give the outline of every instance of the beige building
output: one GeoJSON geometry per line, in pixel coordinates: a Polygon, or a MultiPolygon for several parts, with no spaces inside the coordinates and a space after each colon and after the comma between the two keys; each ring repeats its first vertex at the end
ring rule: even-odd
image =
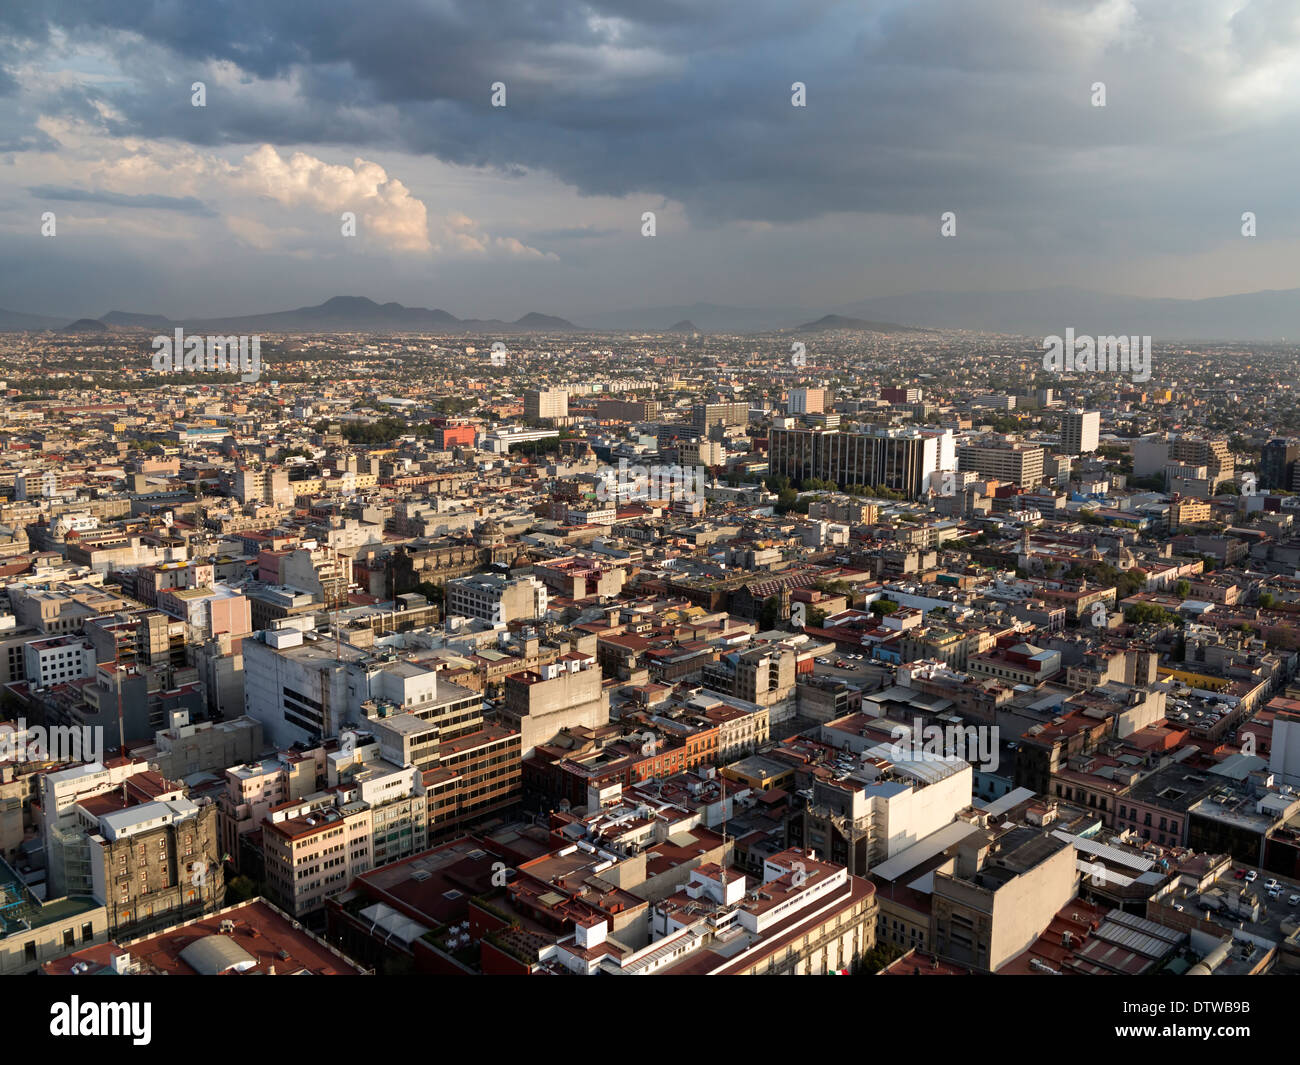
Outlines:
{"type": "Polygon", "coordinates": [[[103,943],[108,939],[107,914],[104,906],[87,895],[59,897],[42,902],[27,889],[13,869],[0,861],[0,903],[4,908],[0,923],[0,976],[34,973],[43,963],[78,949],[103,943]]]}
{"type": "Polygon", "coordinates": [[[1015,828],[999,836],[987,831],[975,832],[959,845],[955,867],[951,872],[935,872],[930,940],[932,950],[940,957],[992,973],[1030,946],[1047,927],[1056,913],[1074,897],[1079,881],[1074,846],[1036,828],[1015,828]]]}
{"type": "Polygon", "coordinates": [[[527,576],[510,579],[500,574],[481,574],[448,581],[446,585],[447,616],[475,618],[499,624],[508,624],[513,621],[538,619],[545,615],[548,603],[548,594],[545,584],[533,577],[527,576]]]}
{"type": "Polygon", "coordinates": [[[277,904],[298,917],[322,909],[327,898],[342,891],[356,875],[427,849],[428,817],[422,774],[413,766],[398,766],[383,760],[379,743],[352,746],[356,737],[346,736],[339,751],[327,755],[329,790],[271,810],[270,819],[263,824],[263,850],[267,890],[277,904]]]}
{"type": "Polygon", "coordinates": [[[568,392],[563,389],[544,389],[542,390],[526,390],[524,400],[524,418],[538,421],[568,417],[568,392]]]}
{"type": "Polygon", "coordinates": [[[528,758],[537,745],[551,742],[562,729],[577,726],[597,728],[609,722],[609,695],[603,688],[603,675],[593,656],[570,653],[536,671],[526,671],[507,676],[505,683],[505,705],[499,713],[501,723],[519,731],[521,736],[521,757],[528,758]]]}
{"type": "Polygon", "coordinates": [[[1033,487],[1043,482],[1045,449],[1036,446],[1004,442],[997,443],[972,444],[957,449],[958,470],[976,472],[981,477],[1010,482],[1023,487],[1033,487]]]}

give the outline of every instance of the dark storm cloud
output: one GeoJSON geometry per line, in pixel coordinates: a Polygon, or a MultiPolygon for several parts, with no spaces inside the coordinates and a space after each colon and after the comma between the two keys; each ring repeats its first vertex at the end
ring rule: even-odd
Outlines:
{"type": "MultiPolygon", "coordinates": [[[[1096,176],[1062,166],[1070,151],[1158,145],[1172,109],[1212,133],[1216,105],[1193,57],[1178,58],[1184,73],[1164,89],[1145,82],[1140,66],[1160,59],[1112,46],[1096,54],[1069,18],[1097,11],[1099,6],[1067,0],[1054,4],[940,2],[876,4],[751,0],[745,3],[646,4],[630,0],[537,4],[506,0],[371,3],[318,2],[124,5],[105,0],[54,0],[42,9],[0,12],[13,36],[40,43],[57,27],[76,41],[112,40],[133,68],[150,72],[129,88],[100,90],[123,117],[106,121],[115,134],[177,138],[198,144],[292,143],[423,152],[454,163],[510,169],[545,169],[588,194],[655,193],[684,202],[696,225],[738,219],[790,222],[838,211],[935,214],[940,209],[1049,210],[1067,198],[1098,194],[1096,176]],[[208,108],[191,108],[188,88],[206,62],[228,61],[253,78],[295,82],[296,96],[208,87],[208,108]],[[1116,101],[1102,121],[1087,99],[1093,77],[1111,82],[1116,101]],[[507,83],[508,107],[490,107],[490,84],[507,83]],[[791,107],[791,83],[807,84],[808,107],[791,107]]],[[[1234,47],[1252,52],[1271,45],[1259,36],[1259,19],[1246,8],[1233,19],[1234,47]]],[[[1148,179],[1129,173],[1134,188],[1148,179]]],[[[1160,28],[1158,9],[1147,24],[1160,28]]]]}
{"type": "Polygon", "coordinates": [[[32,186],[28,190],[32,196],[43,200],[94,203],[117,207],[174,211],[204,217],[215,217],[216,212],[195,197],[173,197],[155,194],[124,194],[101,190],[88,190],[51,186],[32,186]]]}
{"type": "MultiPolygon", "coordinates": [[[[492,204],[502,233],[559,256],[559,262],[457,266],[429,277],[435,296],[378,290],[410,283],[406,269],[367,277],[378,296],[430,302],[480,299],[479,290],[519,292],[519,312],[583,294],[594,307],[694,300],[824,304],[828,292],[855,299],[883,281],[898,291],[1054,283],[1066,269],[1104,289],[1122,266],[1127,285],[1160,287],[1174,260],[1213,256],[1234,240],[1240,277],[1222,271],[1226,290],[1295,285],[1286,243],[1300,232],[1292,175],[1300,165],[1295,103],[1300,85],[1300,9],[1293,0],[872,0],[676,0],[549,0],[194,0],[53,0],[0,5],[0,151],[51,147],[47,128],[75,149],[77,123],[123,137],[196,144],[229,161],[260,144],[303,150],[332,164],[377,158],[437,215],[492,204]],[[475,201],[471,180],[448,190],[410,155],[487,168],[518,180],[518,196],[475,201]],[[626,230],[606,203],[596,225],[582,209],[553,215],[549,174],[587,196],[631,197],[626,230]],[[1246,258],[1238,229],[1242,211],[1259,211],[1262,236],[1246,258]],[[636,238],[640,210],[661,210],[659,243],[636,238]],[[959,240],[938,239],[940,212],[957,212],[959,240]],[[207,107],[190,106],[192,81],[207,82],[207,107]],[[491,84],[507,83],[508,107],[490,107],[491,84]],[[793,81],[807,84],[807,108],[790,106],[793,81]],[[1107,107],[1090,106],[1091,84],[1106,83],[1107,107]]],[[[254,291],[311,275],[316,298],[356,289],[354,277],[325,260],[278,262],[268,261],[238,274],[254,291]]],[[[14,186],[80,184],[84,176],[52,169],[23,176],[14,186]]],[[[238,312],[248,293],[231,289],[228,305],[199,310],[238,312]]],[[[203,199],[228,216],[220,188],[203,199]]],[[[208,233],[214,253],[225,251],[221,233],[208,233]]],[[[248,207],[249,222],[277,223],[248,207]]]]}

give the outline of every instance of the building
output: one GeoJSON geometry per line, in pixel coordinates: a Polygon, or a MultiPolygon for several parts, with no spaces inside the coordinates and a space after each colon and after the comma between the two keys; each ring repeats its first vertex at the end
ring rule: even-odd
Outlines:
{"type": "Polygon", "coordinates": [[[45,688],[94,675],[96,666],[94,649],[89,642],[80,637],[65,636],[31,641],[23,646],[26,679],[34,687],[45,688]]]}
{"type": "Polygon", "coordinates": [[[1100,411],[1077,410],[1064,411],[1061,417],[1061,438],[1062,450],[1066,455],[1076,456],[1090,453],[1096,450],[1099,442],[1100,426],[1100,411]]]}
{"type": "Polygon", "coordinates": [[[822,413],[825,409],[826,393],[825,389],[803,388],[790,389],[787,412],[793,415],[816,413],[822,413]]]}
{"type": "Polygon", "coordinates": [[[957,464],[960,471],[971,471],[983,478],[1008,482],[1021,487],[1033,488],[1043,482],[1045,451],[1042,447],[1004,441],[989,441],[982,443],[965,445],[957,449],[957,464]]]}
{"type": "Polygon", "coordinates": [[[428,845],[428,814],[422,775],[414,766],[397,766],[383,759],[378,744],[372,743],[342,749],[329,756],[329,790],[273,808],[261,829],[266,888],[272,899],[297,918],[320,912],[328,898],[345,889],[355,875],[417,853],[428,845]]]}
{"type": "Polygon", "coordinates": [[[538,744],[551,742],[562,729],[578,726],[596,729],[609,721],[609,697],[603,686],[602,674],[593,656],[570,653],[536,671],[529,670],[507,676],[505,682],[505,704],[499,713],[500,721],[520,733],[521,757],[529,757],[538,744]]]}
{"type": "Polygon", "coordinates": [[[135,939],[120,939],[76,950],[43,965],[41,971],[47,975],[359,975],[372,973],[263,898],[255,898],[135,939]]]}
{"type": "MultiPolygon", "coordinates": [[[[374,699],[362,705],[365,719],[361,727],[376,737],[382,757],[395,764],[412,766],[420,772],[425,795],[430,839],[445,838],[491,818],[504,815],[517,806],[521,798],[522,768],[520,753],[521,732],[499,723],[485,721],[481,695],[453,683],[436,680],[436,675],[429,673],[435,680],[433,688],[423,688],[403,705],[387,699],[374,699]]],[[[417,669],[412,663],[402,663],[405,669],[417,669]]]]}
{"type": "Polygon", "coordinates": [[[1018,827],[1006,832],[980,831],[961,840],[952,871],[934,871],[930,947],[938,957],[986,972],[994,972],[1033,944],[1059,911],[1074,895],[1078,884],[1076,852],[1071,843],[1031,827],[1018,827]]]}
{"type": "Polygon", "coordinates": [[[575,916],[573,934],[538,952],[545,970],[573,974],[662,975],[799,975],[849,973],[874,945],[875,913],[874,886],[839,867],[793,847],[765,859],[761,881],[753,884],[746,874],[712,863],[692,869],[689,881],[677,892],[651,907],[649,943],[629,945],[601,914],[575,916]]]}
{"type": "Polygon", "coordinates": [[[0,976],[34,973],[41,965],[75,950],[104,942],[107,937],[107,913],[104,905],[88,894],[68,895],[41,900],[6,861],[0,860],[0,976]]]}
{"type": "Polygon", "coordinates": [[[532,576],[509,578],[500,574],[480,574],[448,581],[446,585],[446,603],[448,616],[475,618],[497,624],[506,624],[518,620],[534,620],[545,616],[548,604],[547,586],[532,576]]]}
{"type": "Polygon", "coordinates": [[[749,404],[745,402],[696,403],[692,409],[692,424],[698,432],[705,433],[714,426],[745,426],[749,419],[749,404]]]}
{"type": "Polygon", "coordinates": [[[769,467],[773,473],[782,474],[799,483],[812,479],[831,481],[843,488],[850,486],[879,486],[917,499],[931,489],[941,491],[941,472],[955,470],[954,442],[950,431],[879,428],[872,432],[846,433],[816,429],[773,429],[769,435],[769,467]]]}
{"type": "Polygon", "coordinates": [[[533,389],[525,391],[524,402],[524,415],[527,420],[539,421],[568,418],[568,392],[563,389],[533,389]]]}
{"type": "Polygon", "coordinates": [[[1266,490],[1271,489],[1291,490],[1295,477],[1297,460],[1300,459],[1300,442],[1293,438],[1275,438],[1268,441],[1262,450],[1258,488],[1266,490]]]}

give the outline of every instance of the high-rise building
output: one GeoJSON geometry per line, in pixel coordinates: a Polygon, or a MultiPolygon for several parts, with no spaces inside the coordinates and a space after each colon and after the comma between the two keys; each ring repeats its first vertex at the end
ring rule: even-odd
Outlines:
{"type": "Polygon", "coordinates": [[[1036,446],[1002,441],[988,441],[960,447],[957,451],[958,470],[972,471],[983,477],[1010,482],[1023,487],[1034,487],[1044,479],[1044,449],[1036,446]]]}
{"type": "Polygon", "coordinates": [[[715,425],[732,426],[745,426],[749,421],[749,404],[745,402],[714,402],[695,405],[692,410],[692,422],[696,429],[703,432],[715,425]]]}
{"type": "Polygon", "coordinates": [[[1061,423],[1061,437],[1062,451],[1068,455],[1079,455],[1091,453],[1096,450],[1099,442],[1100,422],[1100,412],[1079,410],[1064,411],[1061,423]]]}
{"type": "Polygon", "coordinates": [[[842,487],[853,485],[879,486],[917,498],[933,488],[938,489],[941,472],[955,469],[954,442],[950,430],[880,429],[864,433],[846,433],[809,429],[772,429],[769,439],[769,467],[773,473],[785,475],[798,482],[814,479],[832,481],[842,487]]]}
{"type": "Polygon", "coordinates": [[[1263,446],[1260,466],[1259,489],[1290,489],[1296,472],[1297,459],[1300,459],[1300,442],[1292,438],[1274,438],[1263,446]]]}
{"type": "Polygon", "coordinates": [[[788,413],[793,415],[798,414],[821,413],[825,410],[826,393],[824,389],[806,388],[796,388],[790,390],[787,408],[788,413]]]}
{"type": "Polygon", "coordinates": [[[525,417],[534,420],[544,420],[568,417],[568,392],[564,389],[540,389],[525,391],[525,417]]]}

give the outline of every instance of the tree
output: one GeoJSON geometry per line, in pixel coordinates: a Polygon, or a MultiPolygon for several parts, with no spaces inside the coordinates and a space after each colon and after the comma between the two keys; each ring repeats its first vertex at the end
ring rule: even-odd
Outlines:
{"type": "Polygon", "coordinates": [[[905,953],[899,945],[879,941],[874,947],[863,955],[859,971],[863,974],[876,974],[905,953]]]}
{"type": "Polygon", "coordinates": [[[257,884],[249,877],[245,875],[237,875],[227,882],[226,889],[226,905],[232,905],[256,897],[259,893],[257,884]]]}
{"type": "Polygon", "coordinates": [[[884,616],[891,615],[899,609],[899,603],[885,599],[877,599],[870,605],[870,611],[878,616],[884,616]]]}
{"type": "Polygon", "coordinates": [[[1132,624],[1152,624],[1164,626],[1174,624],[1178,621],[1170,612],[1159,606],[1148,603],[1138,603],[1129,607],[1125,613],[1125,620],[1132,624]]]}
{"type": "Polygon", "coordinates": [[[1274,605],[1276,601],[1274,595],[1270,592],[1265,591],[1260,593],[1258,597],[1259,606],[1264,609],[1271,609],[1274,605]]]}
{"type": "Polygon", "coordinates": [[[1189,581],[1182,579],[1177,582],[1175,586],[1175,593],[1179,599],[1187,599],[1190,593],[1191,586],[1189,581]]]}

